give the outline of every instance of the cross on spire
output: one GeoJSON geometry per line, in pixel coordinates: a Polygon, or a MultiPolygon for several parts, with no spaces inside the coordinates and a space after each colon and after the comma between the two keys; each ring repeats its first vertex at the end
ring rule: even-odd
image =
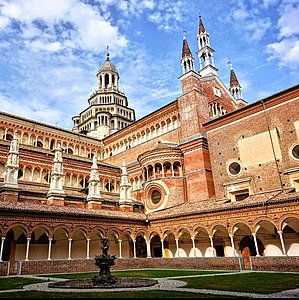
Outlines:
{"type": "Polygon", "coordinates": [[[110,56],[109,51],[109,45],[107,45],[106,50],[106,58],[107,56],[106,60],[109,60],[109,54],[110,56]]]}
{"type": "Polygon", "coordinates": [[[230,67],[230,70],[234,69],[232,67],[232,63],[230,57],[227,63],[230,67]]]}

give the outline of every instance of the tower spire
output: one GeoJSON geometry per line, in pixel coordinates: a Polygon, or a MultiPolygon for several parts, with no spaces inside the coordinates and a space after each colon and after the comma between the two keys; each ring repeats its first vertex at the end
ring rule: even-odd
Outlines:
{"type": "Polygon", "coordinates": [[[47,196],[49,204],[62,205],[63,207],[64,203],[64,199],[65,193],[63,188],[64,184],[63,162],[63,159],[62,154],[63,150],[59,142],[55,150],[52,168],[50,183],[50,187],[47,196]]]}
{"type": "Polygon", "coordinates": [[[120,189],[120,201],[119,199],[120,208],[124,209],[125,210],[131,210],[133,206],[133,201],[131,197],[131,193],[130,190],[131,186],[127,172],[127,165],[125,159],[126,158],[123,158],[123,162],[121,168],[122,172],[121,176],[120,189]]]}
{"type": "Polygon", "coordinates": [[[198,49],[197,53],[199,60],[200,64],[200,68],[199,72],[201,76],[217,75],[218,70],[215,66],[214,57],[214,50],[210,47],[210,43],[209,34],[205,29],[201,16],[199,14],[199,30],[197,35],[198,49]]]}
{"type": "Polygon", "coordinates": [[[242,95],[242,91],[241,86],[234,71],[231,60],[229,59],[228,63],[230,67],[230,85],[229,89],[234,98],[237,100],[243,99],[242,95]]]}
{"type": "Polygon", "coordinates": [[[183,74],[184,74],[189,71],[192,70],[194,71],[194,59],[190,49],[186,38],[185,31],[183,31],[183,42],[182,51],[181,64],[183,72],[183,74]]]}
{"type": "Polygon", "coordinates": [[[5,166],[4,181],[4,186],[7,187],[11,187],[18,188],[18,183],[17,178],[18,180],[19,162],[19,145],[18,141],[17,132],[15,132],[12,141],[11,140],[7,161],[5,166]]]}
{"type": "Polygon", "coordinates": [[[100,180],[97,162],[97,156],[96,151],[94,151],[93,160],[90,173],[90,176],[88,188],[88,194],[87,199],[88,201],[92,200],[99,199],[101,198],[100,187],[100,180]]]}
{"type": "Polygon", "coordinates": [[[201,33],[205,33],[206,31],[202,21],[201,15],[199,15],[199,35],[201,33]]]}

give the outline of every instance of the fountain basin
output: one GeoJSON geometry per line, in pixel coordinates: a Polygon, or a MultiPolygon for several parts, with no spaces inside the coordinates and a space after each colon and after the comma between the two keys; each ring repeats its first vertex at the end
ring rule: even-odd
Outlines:
{"type": "Polygon", "coordinates": [[[140,278],[130,277],[124,278],[120,277],[116,279],[114,283],[96,284],[94,284],[93,279],[83,279],[69,280],[57,282],[52,282],[48,284],[49,289],[50,288],[63,288],[70,289],[68,288],[79,289],[97,289],[101,288],[105,289],[118,288],[130,288],[147,287],[152,286],[159,283],[158,282],[158,281],[153,279],[145,278],[140,278]]]}

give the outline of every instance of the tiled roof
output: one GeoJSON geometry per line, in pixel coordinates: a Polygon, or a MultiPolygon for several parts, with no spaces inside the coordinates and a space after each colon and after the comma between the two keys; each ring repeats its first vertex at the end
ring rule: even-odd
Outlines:
{"type": "Polygon", "coordinates": [[[204,201],[188,202],[182,204],[171,208],[165,209],[148,214],[148,218],[151,220],[155,219],[162,219],[176,217],[180,217],[190,215],[202,214],[207,213],[212,213],[218,211],[233,210],[252,207],[265,205],[269,205],[277,203],[281,203],[291,201],[299,201],[299,192],[292,192],[292,194],[289,190],[282,192],[273,192],[261,194],[252,195],[245,199],[240,201],[232,202],[227,202],[227,200],[214,200],[208,199],[204,201]]]}
{"type": "Polygon", "coordinates": [[[230,87],[233,87],[240,86],[239,82],[233,69],[232,69],[230,73],[230,87]]]}
{"type": "Polygon", "coordinates": [[[202,21],[201,16],[199,19],[199,33],[203,33],[206,32],[205,28],[202,21]]]}
{"type": "Polygon", "coordinates": [[[110,218],[123,219],[137,220],[144,221],[146,218],[145,214],[141,213],[133,212],[127,212],[111,210],[104,210],[89,209],[67,206],[61,206],[41,204],[37,204],[26,202],[18,202],[0,201],[0,211],[13,211],[28,212],[47,213],[61,215],[78,216],[110,218]]]}
{"type": "Polygon", "coordinates": [[[182,58],[187,57],[191,57],[193,58],[191,51],[188,44],[187,40],[184,37],[183,41],[182,54],[182,58]]]}

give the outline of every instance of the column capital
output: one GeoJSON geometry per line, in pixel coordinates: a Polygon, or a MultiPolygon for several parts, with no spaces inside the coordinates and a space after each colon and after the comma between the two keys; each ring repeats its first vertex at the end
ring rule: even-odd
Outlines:
{"type": "Polygon", "coordinates": [[[0,240],[5,240],[7,238],[4,236],[0,238],[2,239],[0,240]]]}
{"type": "Polygon", "coordinates": [[[27,237],[27,241],[30,241],[32,239],[29,237],[27,237]]]}
{"type": "Polygon", "coordinates": [[[277,232],[279,235],[283,233],[283,231],[279,230],[277,232]]]}

